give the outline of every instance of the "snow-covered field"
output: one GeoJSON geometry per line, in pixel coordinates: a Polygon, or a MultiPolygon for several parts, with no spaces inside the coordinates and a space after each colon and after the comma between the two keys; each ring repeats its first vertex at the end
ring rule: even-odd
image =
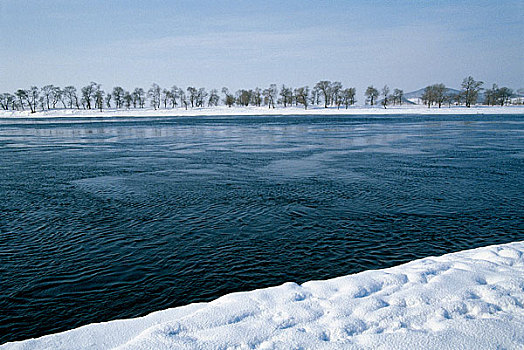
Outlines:
{"type": "Polygon", "coordinates": [[[387,115],[410,114],[440,115],[459,114],[524,114],[524,106],[507,106],[503,107],[497,106],[492,107],[484,106],[476,106],[471,108],[467,108],[462,106],[454,107],[430,108],[420,105],[410,106],[391,106],[386,109],[379,106],[354,106],[347,109],[343,108],[338,109],[331,107],[327,109],[315,106],[306,110],[300,107],[294,107],[269,109],[266,107],[233,107],[229,108],[225,106],[202,108],[195,108],[186,110],[182,108],[154,110],[150,108],[142,109],[121,109],[117,110],[113,109],[106,109],[101,112],[97,110],[78,110],[62,109],[46,111],[42,111],[32,114],[27,111],[0,111],[0,118],[17,117],[28,117],[32,118],[47,117],[73,117],[77,116],[84,117],[131,116],[142,116],[146,117],[155,116],[204,116],[227,115],[337,115],[345,114],[358,115],[387,115]]]}
{"type": "Polygon", "coordinates": [[[311,281],[303,284],[287,283],[281,286],[227,295],[208,303],[194,304],[153,313],[144,317],[89,325],[65,332],[22,342],[4,344],[1,349],[253,349],[524,349],[524,241],[480,248],[437,257],[430,257],[387,269],[365,272],[324,281],[311,281]]]}

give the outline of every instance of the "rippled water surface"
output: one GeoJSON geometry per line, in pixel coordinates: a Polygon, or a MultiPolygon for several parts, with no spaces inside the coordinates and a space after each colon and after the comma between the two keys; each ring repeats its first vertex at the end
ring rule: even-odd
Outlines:
{"type": "Polygon", "coordinates": [[[0,120],[0,343],[71,329],[84,324],[143,315],[153,311],[200,301],[207,301],[227,293],[275,285],[288,281],[302,282],[313,279],[324,279],[369,269],[384,268],[418,258],[475,247],[524,239],[524,116],[439,116],[355,117],[294,116],[288,117],[229,117],[161,118],[0,120]]]}

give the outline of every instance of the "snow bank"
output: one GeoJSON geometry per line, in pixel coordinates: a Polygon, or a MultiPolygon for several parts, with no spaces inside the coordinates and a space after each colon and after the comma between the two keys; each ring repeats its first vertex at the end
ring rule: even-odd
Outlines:
{"type": "Polygon", "coordinates": [[[65,332],[27,341],[4,344],[0,349],[207,349],[289,349],[293,348],[316,349],[513,349],[524,349],[524,241],[487,247],[436,257],[426,258],[388,269],[365,272],[324,281],[313,281],[302,284],[288,283],[281,286],[227,295],[209,303],[194,304],[153,313],[144,317],[89,325],[65,332]]]}
{"type": "Polygon", "coordinates": [[[486,106],[477,106],[470,108],[460,106],[436,108],[430,108],[420,105],[413,106],[391,106],[386,109],[379,106],[353,106],[347,109],[343,108],[338,109],[331,107],[327,109],[316,106],[305,110],[303,108],[295,107],[269,109],[265,107],[230,107],[223,106],[204,108],[195,108],[186,110],[182,108],[168,109],[138,109],[124,110],[106,109],[101,112],[97,110],[66,110],[62,109],[47,111],[43,111],[32,114],[27,111],[0,111],[0,118],[22,118],[27,117],[31,118],[70,117],[115,117],[119,116],[126,117],[135,116],[139,117],[164,116],[190,116],[245,115],[345,115],[388,115],[411,114],[438,115],[461,114],[473,115],[480,114],[524,114],[524,106],[507,106],[503,107],[497,106],[490,107],[486,106]]]}

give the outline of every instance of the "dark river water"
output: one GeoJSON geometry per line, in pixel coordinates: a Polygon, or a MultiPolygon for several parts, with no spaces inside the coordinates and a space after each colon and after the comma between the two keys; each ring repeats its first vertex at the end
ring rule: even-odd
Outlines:
{"type": "Polygon", "coordinates": [[[216,298],[227,293],[276,285],[289,281],[304,282],[397,265],[417,258],[524,239],[524,116],[356,116],[93,118],[20,120],[0,119],[0,343],[44,335],[91,323],[144,315],[153,311],[216,298]]]}

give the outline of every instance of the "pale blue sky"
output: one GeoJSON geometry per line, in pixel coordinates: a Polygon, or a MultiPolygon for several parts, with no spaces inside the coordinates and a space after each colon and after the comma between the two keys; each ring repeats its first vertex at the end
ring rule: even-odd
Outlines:
{"type": "Polygon", "coordinates": [[[429,0],[351,1],[266,0],[262,1],[218,0],[213,1],[33,0],[0,0],[0,92],[46,84],[81,86],[93,80],[100,83],[109,91],[116,83],[128,89],[138,86],[148,87],[152,82],[167,85],[243,88],[264,87],[274,82],[293,86],[312,85],[320,79],[339,80],[346,86],[356,86],[360,97],[366,85],[401,87],[407,92],[433,83],[442,82],[451,87],[458,87],[465,76],[470,75],[489,84],[496,82],[516,89],[524,87],[524,1],[433,1],[429,0]]]}

